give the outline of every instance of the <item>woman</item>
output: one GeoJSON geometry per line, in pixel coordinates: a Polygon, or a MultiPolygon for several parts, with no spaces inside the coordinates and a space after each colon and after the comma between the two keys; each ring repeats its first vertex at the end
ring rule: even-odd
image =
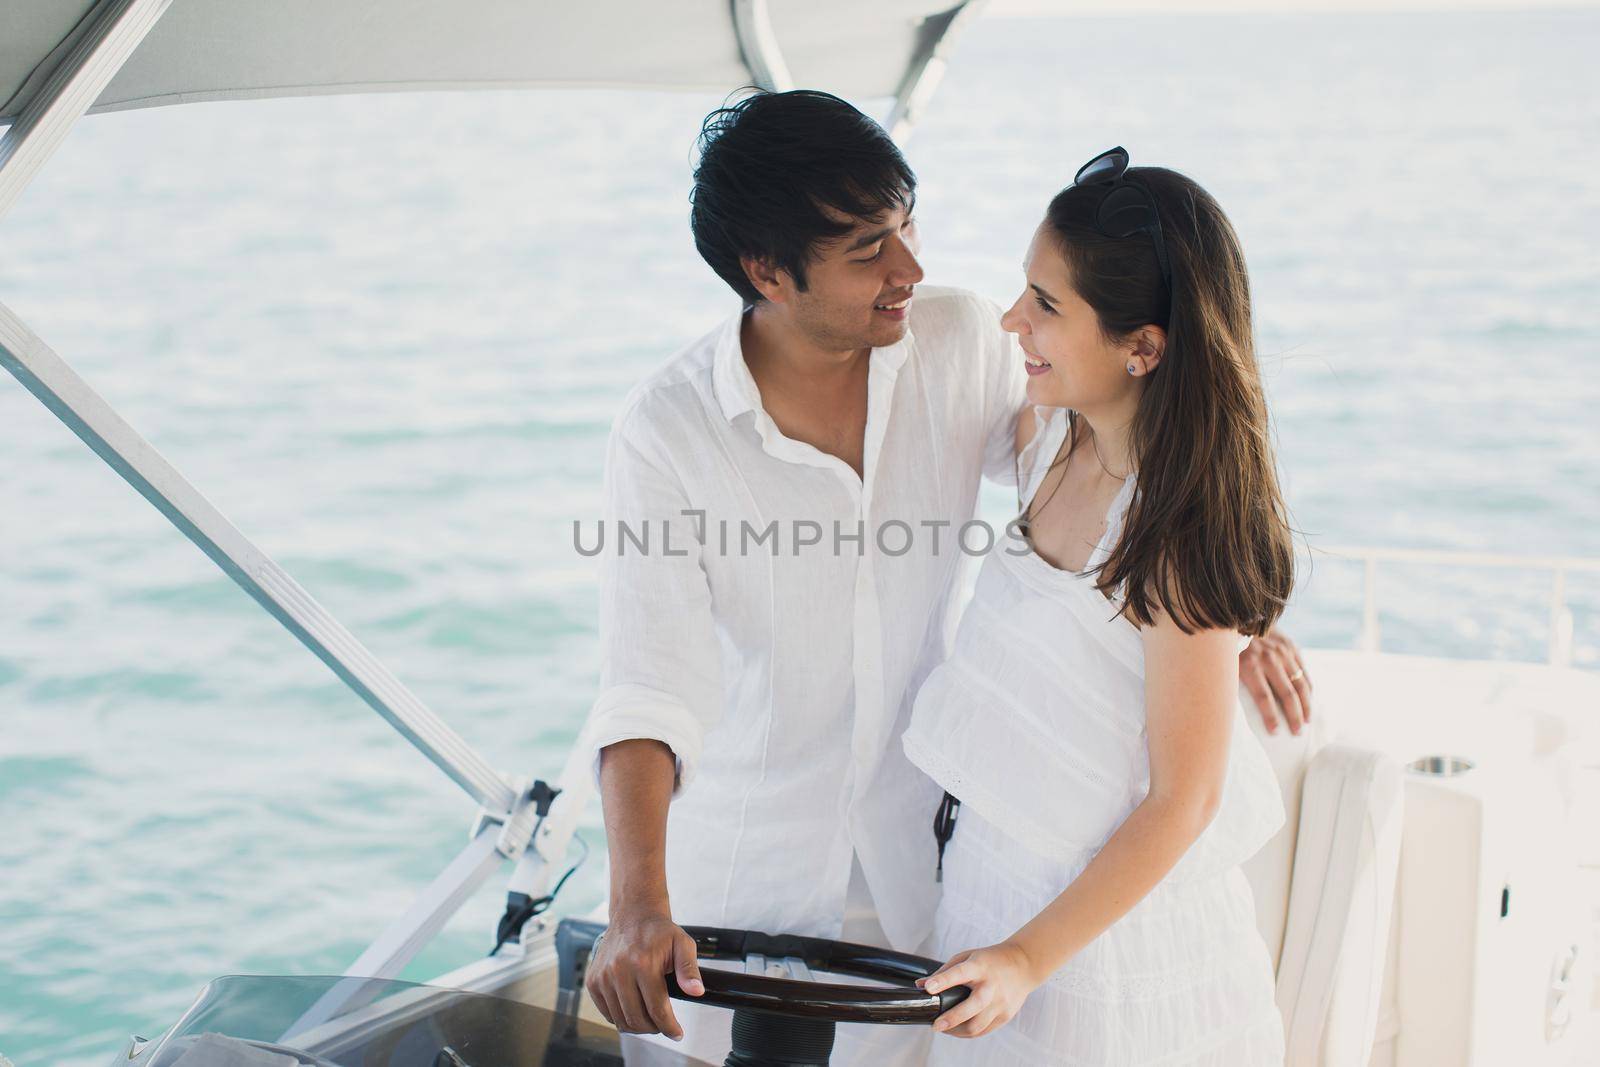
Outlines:
{"type": "Polygon", "coordinates": [[[1027,253],[1025,290],[1001,320],[1026,352],[1029,403],[1018,427],[1020,538],[1004,539],[985,561],[951,654],[918,693],[906,754],[962,804],[942,859],[944,894],[936,922],[937,954],[949,962],[919,985],[931,992],[966,984],[973,993],[938,1019],[930,1064],[1280,1065],[1285,1052],[1269,954],[1255,927],[1253,893],[1239,868],[1285,821],[1275,776],[1238,703],[1238,652],[1280,616],[1293,586],[1293,556],[1253,346],[1246,265],[1234,231],[1218,204],[1192,180],[1164,168],[1130,168],[1120,147],[1094,159],[1051,203],[1027,253]]]}

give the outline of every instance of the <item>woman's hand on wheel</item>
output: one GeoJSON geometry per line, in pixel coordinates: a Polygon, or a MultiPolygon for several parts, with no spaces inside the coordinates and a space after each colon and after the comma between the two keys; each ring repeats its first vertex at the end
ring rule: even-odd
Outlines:
{"type": "Polygon", "coordinates": [[[936,994],[954,986],[965,985],[972,991],[968,997],[939,1016],[932,1025],[935,1030],[958,1037],[980,1037],[1004,1025],[1013,1018],[1029,994],[1043,982],[1034,975],[1031,962],[1018,943],[1007,941],[995,945],[958,953],[933,974],[915,983],[926,992],[936,994]]]}

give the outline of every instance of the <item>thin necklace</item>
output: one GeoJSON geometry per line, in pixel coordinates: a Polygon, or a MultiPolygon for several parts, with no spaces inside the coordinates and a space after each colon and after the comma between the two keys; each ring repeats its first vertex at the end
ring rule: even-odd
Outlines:
{"type": "MultiPolygon", "coordinates": [[[[1025,537],[1031,537],[1031,523],[1033,518],[1042,512],[1059,490],[1064,479],[1064,474],[1046,497],[1036,508],[1032,500],[1024,503],[1019,496],[1019,527],[1025,537]]],[[[1069,412],[1069,423],[1067,435],[1047,470],[1053,469],[1058,462],[1070,466],[1071,447],[1076,437],[1077,412],[1069,412]],[[1067,448],[1066,456],[1061,456],[1061,448],[1067,448]]],[[[1095,451],[1097,460],[1107,475],[1115,478],[1119,477],[1106,467],[1100,455],[1091,429],[1091,444],[1095,451]]],[[[1017,485],[1021,488],[1020,461],[1021,457],[1017,456],[1014,461],[1017,471],[1017,485]]],[[[1123,475],[1120,480],[1126,481],[1127,476],[1123,475]]]]}
{"type": "Polygon", "coordinates": [[[1107,475],[1120,480],[1126,480],[1128,474],[1118,475],[1112,472],[1106,466],[1098,450],[1097,439],[1097,435],[1090,430],[1091,444],[1093,447],[1098,461],[1107,475]]]}
{"type": "MultiPolygon", "coordinates": [[[[1057,493],[1064,481],[1066,467],[1070,467],[1071,454],[1075,449],[1077,413],[1069,410],[1068,417],[1068,430],[1044,475],[1041,476],[1041,482],[1058,463],[1063,464],[1063,474],[1043,501],[1035,507],[1032,498],[1025,504],[1021,501],[1019,492],[1020,524],[1025,536],[1031,535],[1031,519],[1041,513],[1057,493]],[[1063,449],[1067,450],[1062,456],[1063,449]]],[[[1020,490],[1022,483],[1019,472],[1017,483],[1020,490]]]]}

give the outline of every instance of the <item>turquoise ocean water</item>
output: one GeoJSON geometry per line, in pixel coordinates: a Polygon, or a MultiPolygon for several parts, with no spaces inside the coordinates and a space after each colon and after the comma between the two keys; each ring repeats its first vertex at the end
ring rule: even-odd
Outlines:
{"type": "MultiPolygon", "coordinates": [[[[206,104],[86,118],[0,226],[0,296],[254,539],[495,764],[512,773],[556,774],[592,696],[596,676],[594,566],[572,550],[571,521],[594,516],[609,417],[630,383],[731,310],[730,296],[695,256],[685,223],[690,144],[713,96],[601,92],[395,94],[206,104]]],[[[1309,541],[1600,556],[1600,256],[1600,83],[1593,71],[1600,12],[1514,14],[1093,19],[981,22],[966,41],[908,155],[918,171],[927,278],[1010,300],[1036,216],[1078,164],[1112,143],[1195,175],[1231,212],[1251,263],[1262,353],[1293,516],[1309,541]]],[[[105,1064],[130,1032],[158,1032],[214,974],[340,972],[464,842],[473,806],[11,379],[0,385],[0,1051],[19,1064],[105,1064]]],[[[1413,567],[1385,573],[1385,647],[1450,655],[1539,659],[1545,650],[1546,578],[1413,567]]],[[[1306,645],[1348,647],[1360,621],[1360,568],[1319,556],[1286,625],[1306,645]]],[[[425,979],[487,951],[504,885],[493,882],[405,974],[425,979]]],[[[1600,667],[1600,582],[1573,578],[1579,665],[1600,667]]],[[[586,821],[597,857],[570,886],[562,910],[587,909],[603,894],[597,810],[586,821]]]]}

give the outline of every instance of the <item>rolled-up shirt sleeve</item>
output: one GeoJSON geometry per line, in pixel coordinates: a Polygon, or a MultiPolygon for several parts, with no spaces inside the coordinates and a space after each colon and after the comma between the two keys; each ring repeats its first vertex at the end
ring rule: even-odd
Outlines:
{"type": "Polygon", "coordinates": [[[1016,336],[1003,330],[999,322],[1003,311],[991,301],[979,297],[991,324],[981,344],[985,377],[985,434],[984,477],[1004,485],[1015,485],[1017,480],[1015,457],[1016,427],[1021,410],[1026,403],[1026,372],[1023,365],[1023,354],[1016,336]]]}
{"type": "Polygon", "coordinates": [[[676,757],[675,798],[693,781],[705,734],[721,716],[720,660],[710,592],[693,507],[663,448],[647,440],[635,441],[627,412],[612,428],[605,465],[599,581],[600,690],[584,728],[583,743],[593,754],[592,770],[598,787],[601,748],[624,740],[642,738],[663,741],[676,757]]]}

